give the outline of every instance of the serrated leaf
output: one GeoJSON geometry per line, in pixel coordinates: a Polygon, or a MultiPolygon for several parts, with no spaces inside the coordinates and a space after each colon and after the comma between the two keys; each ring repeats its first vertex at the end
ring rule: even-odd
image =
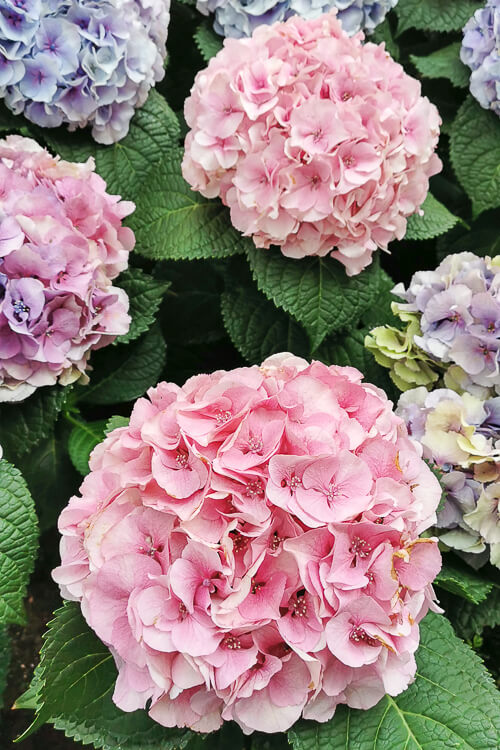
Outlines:
{"type": "Polygon", "coordinates": [[[351,366],[357,368],[364,376],[365,381],[376,385],[384,390],[393,401],[397,401],[397,392],[389,377],[386,369],[378,365],[373,357],[365,347],[364,342],[368,329],[356,329],[349,332],[340,333],[327,338],[315,353],[314,357],[329,365],[351,366]]]}
{"type": "Polygon", "coordinates": [[[20,739],[27,737],[42,723],[49,721],[68,735],[86,744],[92,743],[96,748],[134,750],[176,750],[186,746],[192,734],[187,730],[166,729],[149,719],[145,711],[123,712],[111,702],[117,673],[111,653],[89,628],[82,616],[78,604],[66,602],[63,607],[56,611],[44,637],[40,665],[37,669],[37,684],[36,688],[38,709],[35,721],[20,739]]]}
{"type": "Polygon", "coordinates": [[[137,251],[145,257],[153,259],[173,260],[227,257],[244,251],[250,241],[242,236],[231,224],[229,210],[217,199],[209,200],[192,190],[181,175],[181,164],[183,153],[181,149],[177,149],[164,158],[160,166],[151,173],[147,182],[136,199],[136,213],[131,217],[130,226],[134,229],[137,240],[137,251]]]}
{"type": "Polygon", "coordinates": [[[116,284],[127,293],[130,305],[129,312],[132,320],[128,333],[118,337],[116,343],[127,343],[136,339],[148,330],[154,322],[165,293],[170,285],[170,282],[156,279],[137,268],[122,272],[116,284]]]}
{"type": "Polygon", "coordinates": [[[204,21],[196,30],[194,36],[195,42],[205,62],[207,62],[221,50],[223,46],[223,40],[211,27],[207,21],[204,21]]]}
{"type": "Polygon", "coordinates": [[[18,465],[27,483],[35,504],[41,530],[44,531],[54,525],[60,512],[81,483],[81,478],[74,469],[66,448],[70,432],[69,426],[61,421],[41,443],[28,454],[18,461],[18,465]]]}
{"type": "Polygon", "coordinates": [[[473,210],[475,217],[486,210],[500,206],[500,119],[494,113],[483,110],[472,97],[468,96],[460,108],[451,128],[450,143],[450,156],[453,167],[460,182],[472,202],[473,210]]]}
{"type": "Polygon", "coordinates": [[[394,323],[394,315],[391,308],[391,302],[395,300],[392,291],[395,285],[394,281],[385,271],[381,270],[380,273],[379,292],[373,303],[362,315],[361,319],[362,323],[362,327],[370,329],[379,326],[394,323]]]}
{"type": "Polygon", "coordinates": [[[438,78],[446,78],[452,82],[457,87],[462,88],[468,86],[471,72],[469,68],[461,62],[460,56],[461,42],[456,42],[432,53],[425,57],[410,55],[411,60],[421,75],[427,78],[435,79],[438,78]]]}
{"type": "Polygon", "coordinates": [[[107,421],[105,429],[105,433],[108,434],[114,430],[123,427],[128,427],[130,420],[130,418],[118,415],[114,415],[107,421]]]}
{"type": "Polygon", "coordinates": [[[33,501],[25,481],[18,469],[5,460],[0,460],[0,625],[13,624],[23,624],[25,619],[23,601],[36,556],[37,549],[38,527],[33,501]]]}
{"type": "Polygon", "coordinates": [[[398,35],[411,28],[428,31],[435,31],[444,32],[460,30],[474,13],[484,3],[474,0],[400,0],[396,7],[396,11],[398,18],[398,35]]]}
{"type": "Polygon", "coordinates": [[[266,357],[279,352],[288,351],[300,356],[308,356],[308,347],[307,336],[297,323],[290,318],[282,311],[275,308],[272,303],[251,287],[223,293],[221,300],[221,309],[225,327],[234,345],[250,364],[260,364],[266,357]]]}
{"type": "Polygon", "coordinates": [[[459,606],[456,606],[451,609],[446,608],[446,614],[451,621],[458,635],[465,639],[471,639],[476,635],[480,635],[485,627],[494,628],[500,626],[500,587],[495,587],[489,595],[478,605],[468,602],[460,601],[459,606]]]}
{"type": "Polygon", "coordinates": [[[435,580],[435,584],[448,591],[472,602],[477,605],[486,598],[493,588],[493,583],[486,580],[469,567],[453,560],[452,556],[448,555],[444,558],[443,565],[435,580]]]}
{"type": "Polygon", "coordinates": [[[458,223],[460,219],[454,215],[429,192],[421,208],[424,215],[414,214],[408,218],[407,229],[404,240],[421,240],[430,239],[446,233],[458,223]]]}
{"type": "Polygon", "coordinates": [[[403,693],[395,698],[386,696],[372,709],[365,711],[339,707],[333,719],[326,723],[300,722],[288,733],[294,750],[389,750],[488,750],[498,747],[500,738],[500,696],[482,663],[472,650],[456,637],[449,622],[442,616],[431,613],[420,624],[421,642],[416,655],[417,673],[415,682],[403,693]]]}
{"type": "Polygon", "coordinates": [[[92,451],[97,444],[101,442],[105,435],[105,429],[107,425],[107,420],[98,420],[100,421],[88,422],[80,421],[79,424],[74,426],[70,434],[68,442],[68,451],[73,465],[78,472],[84,476],[89,472],[89,458],[92,451]]]}
{"type": "Polygon", "coordinates": [[[22,403],[4,403],[0,405],[0,442],[7,458],[12,459],[23,456],[29,452],[39,444],[41,440],[49,434],[71,390],[72,389],[59,386],[40,388],[22,403]]]}
{"type": "Polygon", "coordinates": [[[128,200],[136,200],[149,173],[157,169],[170,150],[178,147],[180,130],[177,118],[164,99],[158,92],[152,90],[144,106],[137,110],[131,122],[128,135],[117,143],[107,146],[97,144],[88,132],[81,132],[76,139],[74,133],[69,133],[63,128],[56,130],[42,129],[40,134],[53,150],[69,161],[85,161],[91,156],[95,158],[97,172],[106,181],[108,193],[117,193],[128,200]]]}
{"type": "Polygon", "coordinates": [[[80,401],[92,404],[112,404],[132,401],[143,395],[146,390],[157,383],[165,363],[166,353],[166,346],[159,327],[155,324],[148,332],[139,339],[131,344],[118,346],[111,349],[99,351],[92,359],[93,371],[89,373],[91,378],[89,386],[82,386],[77,395],[80,401]]]}
{"type": "Polygon", "coordinates": [[[327,335],[342,328],[357,323],[364,311],[372,305],[380,290],[381,278],[380,269],[376,261],[358,276],[348,277],[343,266],[335,259],[314,257],[297,260],[287,258],[278,250],[265,250],[253,248],[248,251],[249,263],[258,288],[277,305],[281,307],[303,325],[309,336],[313,351],[317,348],[327,335]]]}

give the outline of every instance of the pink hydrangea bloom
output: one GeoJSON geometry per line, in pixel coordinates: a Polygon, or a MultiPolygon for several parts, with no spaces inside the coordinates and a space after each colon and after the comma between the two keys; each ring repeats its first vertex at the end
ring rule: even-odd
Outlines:
{"type": "Polygon", "coordinates": [[[184,109],[190,130],[186,139],[182,173],[191,186],[207,197],[219,196],[231,211],[232,224],[245,235],[252,236],[257,247],[280,246],[284,255],[296,258],[331,254],[344,264],[349,275],[357,274],[371,262],[372,252],[405,235],[406,217],[418,211],[428,192],[429,177],[440,171],[441,163],[434,151],[438,140],[440,120],[436,107],[421,95],[421,85],[386,53],[384,45],[363,44],[361,32],[350,38],[342,29],[334,11],[311,21],[296,16],[285,22],[257,28],[250,39],[225,39],[224,47],[198,75],[184,109]]]}
{"type": "Polygon", "coordinates": [[[95,172],[92,158],[83,164],[66,162],[52,156],[33,140],[16,135],[0,141],[0,401],[18,401],[28,396],[39,386],[70,383],[81,377],[85,370],[90,352],[109,343],[129,329],[128,298],[124,291],[112,285],[112,281],[128,264],[128,256],[135,243],[134,233],[122,225],[122,219],[133,211],[134,205],[106,193],[106,184],[95,172]]]}
{"type": "Polygon", "coordinates": [[[116,705],[129,712],[151,701],[150,716],[167,727],[186,726],[203,733],[216,730],[226,720],[235,720],[245,733],[285,731],[301,716],[323,722],[331,718],[338,703],[368,709],[385,694],[398,695],[412,680],[416,670],[414,654],[419,642],[419,622],[434,603],[432,584],[441,563],[436,540],[418,536],[434,522],[441,488],[382,390],[363,382],[358,370],[307,361],[281,353],[256,366],[192,377],[182,388],[163,382],[136,403],[128,426],[114,430],[91,454],[91,471],[60,517],[62,564],[53,574],[65,598],[80,601],[85,619],[113,653],[119,673],[114,694],[116,705]]]}

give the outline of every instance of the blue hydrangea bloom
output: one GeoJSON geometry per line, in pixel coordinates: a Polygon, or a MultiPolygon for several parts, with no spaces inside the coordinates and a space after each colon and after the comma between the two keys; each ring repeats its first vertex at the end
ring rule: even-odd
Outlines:
{"type": "Polygon", "coordinates": [[[493,111],[500,116],[500,0],[488,0],[485,7],[477,10],[464,28],[464,36],[461,51],[461,60],[472,69],[470,80],[470,91],[482,107],[493,111]]]}
{"type": "Polygon", "coordinates": [[[100,143],[110,144],[126,136],[135,109],[144,103],[152,86],[163,78],[170,0],[0,0],[0,95],[15,114],[23,113],[29,120],[43,127],[55,127],[67,123],[71,130],[91,124],[93,137],[100,143]]]}
{"type": "Polygon", "coordinates": [[[385,18],[386,14],[397,4],[398,0],[232,0],[197,0],[197,9],[205,15],[215,13],[214,28],[216,32],[226,37],[242,38],[250,35],[257,26],[285,20],[295,14],[307,19],[313,19],[334,8],[338,9],[338,16],[345,31],[351,35],[363,30],[371,33],[385,18]]]}

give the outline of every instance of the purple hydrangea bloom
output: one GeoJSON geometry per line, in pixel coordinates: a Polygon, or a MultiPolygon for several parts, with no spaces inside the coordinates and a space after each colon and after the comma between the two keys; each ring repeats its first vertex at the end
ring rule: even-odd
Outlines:
{"type": "Polygon", "coordinates": [[[434,271],[416,272],[407,290],[400,284],[395,287],[394,293],[405,300],[407,304],[395,304],[395,313],[414,313],[418,318],[421,334],[414,337],[415,344],[439,364],[459,366],[473,384],[488,388],[500,388],[500,258],[479,257],[469,252],[449,255],[434,271]]]}
{"type": "Polygon", "coordinates": [[[388,11],[395,7],[399,0],[231,0],[198,0],[197,9],[205,15],[215,13],[214,28],[216,32],[226,37],[240,38],[250,36],[255,28],[260,25],[283,21],[293,15],[298,15],[307,19],[313,19],[333,9],[337,9],[339,18],[345,31],[351,35],[363,30],[370,32],[384,20],[388,11]]]}
{"type": "Polygon", "coordinates": [[[482,107],[493,111],[500,116],[500,0],[488,0],[484,8],[478,9],[464,28],[464,36],[461,51],[461,60],[472,69],[470,80],[470,91],[482,107]]]}
{"type": "Polygon", "coordinates": [[[71,130],[91,124],[93,137],[100,143],[108,144],[118,141],[127,134],[130,121],[136,108],[143,105],[152,86],[163,78],[170,0],[0,0],[0,95],[15,114],[23,113],[30,120],[43,127],[56,127],[66,122],[71,130]]]}

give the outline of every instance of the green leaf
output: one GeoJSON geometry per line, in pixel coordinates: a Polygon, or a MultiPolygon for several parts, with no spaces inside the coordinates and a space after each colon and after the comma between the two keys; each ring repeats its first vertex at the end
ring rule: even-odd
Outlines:
{"type": "Polygon", "coordinates": [[[138,268],[134,268],[122,273],[116,284],[125,291],[129,297],[130,307],[129,311],[132,321],[128,333],[117,338],[117,343],[127,343],[136,339],[148,330],[154,322],[164,295],[171,282],[155,279],[138,268]]]}
{"type": "Polygon", "coordinates": [[[473,210],[475,217],[486,210],[500,206],[500,120],[494,113],[483,110],[472,97],[468,96],[460,108],[451,128],[450,145],[450,156],[453,167],[459,180],[472,202],[473,210]]]}
{"type": "Polygon", "coordinates": [[[164,99],[158,92],[152,90],[144,106],[137,110],[131,122],[128,135],[117,143],[105,146],[96,143],[88,132],[81,132],[76,139],[74,133],[69,133],[64,129],[52,130],[46,129],[40,130],[40,134],[53,150],[69,161],[85,161],[91,156],[95,158],[97,172],[106,181],[108,192],[121,195],[127,199],[136,200],[149,173],[157,169],[170,150],[178,146],[180,130],[177,118],[164,99]]]}
{"type": "Polygon", "coordinates": [[[63,407],[71,389],[58,386],[40,388],[26,400],[20,403],[4,403],[0,405],[0,444],[3,448],[7,457],[12,459],[23,456],[28,453],[39,444],[41,440],[49,434],[63,407]]]}
{"type": "Polygon", "coordinates": [[[421,208],[424,215],[414,214],[408,218],[407,230],[404,240],[423,240],[436,237],[445,233],[455,226],[461,220],[454,215],[429,192],[421,208]]]}
{"type": "Polygon", "coordinates": [[[396,12],[398,16],[398,35],[410,28],[428,31],[448,32],[461,30],[466,23],[476,10],[485,3],[474,0],[401,0],[396,7],[396,12]]]}
{"type": "Polygon", "coordinates": [[[459,606],[456,606],[451,609],[446,608],[446,614],[451,620],[457,634],[464,639],[471,639],[476,635],[480,635],[485,627],[494,628],[500,626],[500,587],[495,587],[489,595],[478,605],[468,602],[460,601],[459,606]]]}
{"type": "Polygon", "coordinates": [[[36,506],[40,527],[42,532],[54,525],[60,512],[77,489],[81,481],[81,477],[76,472],[69,457],[66,447],[69,439],[70,429],[68,425],[61,421],[41,443],[28,454],[18,461],[18,465],[27,483],[36,506]]]}
{"type": "Polygon", "coordinates": [[[105,429],[105,433],[108,434],[114,430],[123,427],[128,427],[130,420],[128,417],[125,417],[118,415],[113,416],[107,421],[105,429]]]}
{"type": "Polygon", "coordinates": [[[33,501],[25,481],[19,471],[5,460],[0,460],[0,625],[11,624],[23,624],[25,620],[23,601],[29,579],[33,569],[37,550],[38,526],[33,501]]]}
{"type": "Polygon", "coordinates": [[[395,298],[392,293],[395,283],[385,271],[381,270],[380,275],[379,293],[373,303],[363,314],[361,319],[362,323],[362,327],[370,329],[379,326],[389,324],[394,325],[394,315],[391,308],[391,304],[395,298]]]}
{"type": "Polygon", "coordinates": [[[383,23],[379,24],[369,36],[369,41],[378,44],[384,41],[386,49],[393,59],[399,60],[400,52],[399,47],[393,36],[388,16],[383,23]]]}
{"type": "Polygon", "coordinates": [[[171,152],[151,174],[136,199],[136,213],[131,217],[130,224],[135,231],[138,245],[137,252],[148,258],[155,259],[172,260],[210,258],[221,258],[243,252],[251,241],[243,237],[231,224],[229,210],[218,200],[209,200],[192,190],[182,176],[181,165],[183,152],[180,148],[171,152]]]}
{"type": "Polygon", "coordinates": [[[96,748],[134,750],[179,750],[187,745],[191,735],[188,730],[166,729],[149,719],[145,711],[123,712],[114,705],[112,698],[117,673],[111,653],[89,628],[82,616],[78,604],[66,602],[63,607],[56,611],[44,637],[40,663],[36,675],[36,701],[38,709],[35,721],[20,739],[26,738],[43,723],[49,721],[68,736],[86,744],[92,743],[96,748]]]}
{"type": "Polygon", "coordinates": [[[166,346],[159,327],[155,324],[147,333],[135,342],[128,345],[121,345],[105,351],[101,350],[92,359],[93,370],[90,374],[90,385],[81,387],[78,394],[80,400],[87,403],[96,404],[111,404],[132,401],[143,395],[146,390],[158,382],[165,363],[166,353],[166,346]]]}
{"type": "Polygon", "coordinates": [[[253,287],[224,292],[221,299],[221,307],[224,324],[234,345],[250,364],[259,364],[267,357],[278,352],[289,351],[299,356],[308,356],[308,344],[306,335],[300,327],[282,311],[277,309],[262,295],[257,292],[253,287]]]}
{"type": "Polygon", "coordinates": [[[500,696],[483,664],[473,651],[455,636],[449,622],[442,616],[431,613],[421,622],[421,641],[417,656],[417,676],[415,682],[403,693],[395,698],[386,695],[372,710],[363,711],[339,707],[333,719],[326,723],[300,722],[288,733],[294,750],[389,750],[489,750],[498,747],[500,736],[500,696]]]}
{"type": "Polygon", "coordinates": [[[207,62],[221,50],[223,46],[223,38],[218,35],[207,21],[205,21],[200,24],[195,32],[194,37],[195,42],[205,62],[207,62]]]}
{"type": "Polygon", "coordinates": [[[353,277],[348,277],[343,266],[332,258],[311,257],[298,260],[285,258],[279,250],[265,250],[253,248],[248,251],[250,266],[259,289],[277,305],[281,307],[303,325],[309,336],[314,351],[328,334],[357,322],[361,316],[373,303],[379,293],[382,278],[378,262],[374,262],[362,273],[353,277]]]}
{"type": "Polygon", "coordinates": [[[435,79],[438,78],[446,78],[459,88],[468,87],[471,73],[470,69],[462,63],[460,56],[461,42],[455,42],[432,53],[425,57],[410,55],[411,60],[421,75],[427,78],[435,79]]]}
{"type": "Polygon", "coordinates": [[[68,451],[73,465],[78,472],[84,476],[89,472],[89,458],[92,451],[97,444],[105,437],[106,419],[92,422],[79,422],[79,424],[74,426],[69,437],[68,446],[68,451]]]}
{"type": "MultiPolygon", "coordinates": [[[[3,697],[7,684],[7,680],[11,657],[11,645],[7,627],[0,627],[0,710],[4,705],[3,697]]],[[[0,726],[1,724],[1,717],[0,719],[0,726]]]]}
{"type": "Polygon", "coordinates": [[[444,562],[442,568],[435,580],[436,584],[448,591],[472,602],[478,604],[487,598],[493,587],[493,583],[488,581],[483,578],[471,568],[453,559],[452,555],[445,555],[444,562]]]}

